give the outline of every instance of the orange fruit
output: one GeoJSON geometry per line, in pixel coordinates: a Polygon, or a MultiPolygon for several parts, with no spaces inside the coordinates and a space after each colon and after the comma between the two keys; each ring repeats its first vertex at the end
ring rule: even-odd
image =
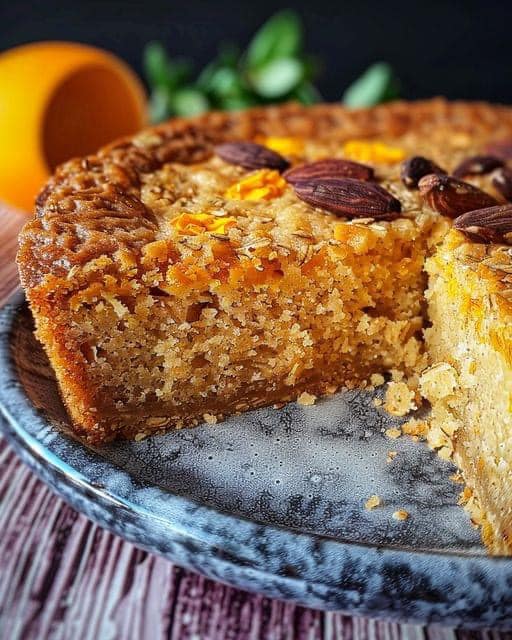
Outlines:
{"type": "Polygon", "coordinates": [[[42,185],[58,164],[72,157],[92,153],[101,146],[119,137],[134,133],[144,125],[146,120],[146,98],[141,82],[132,70],[118,58],[108,52],[77,43],[57,42],[41,42],[18,47],[0,54],[0,199],[25,210],[32,210],[35,197],[42,185]]]}

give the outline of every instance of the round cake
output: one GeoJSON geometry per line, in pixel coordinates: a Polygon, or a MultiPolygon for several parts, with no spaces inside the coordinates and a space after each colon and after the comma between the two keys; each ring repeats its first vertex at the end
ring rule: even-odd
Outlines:
{"type": "Polygon", "coordinates": [[[35,216],[21,232],[18,260],[22,283],[35,319],[37,334],[50,360],[75,429],[96,444],[119,436],[141,438],[153,432],[219,420],[227,415],[261,406],[295,400],[308,404],[341,388],[375,384],[388,372],[398,381],[395,411],[404,413],[421,392],[433,403],[433,419],[422,429],[432,446],[461,466],[467,485],[466,498],[494,550],[507,552],[512,529],[512,502],[507,496],[512,463],[510,302],[512,262],[508,233],[512,231],[512,174],[508,164],[512,156],[512,109],[479,103],[451,103],[439,99],[414,103],[398,102],[363,110],[349,110],[337,105],[267,107],[239,113],[213,113],[191,120],[176,120],[115,143],[93,155],[63,164],[38,196],[35,216]]]}

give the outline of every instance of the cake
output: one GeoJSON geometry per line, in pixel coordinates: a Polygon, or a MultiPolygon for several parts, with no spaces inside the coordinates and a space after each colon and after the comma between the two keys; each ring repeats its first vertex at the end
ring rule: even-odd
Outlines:
{"type": "MultiPolygon", "coordinates": [[[[429,286],[427,296],[432,327],[426,330],[430,364],[421,377],[421,386],[424,394],[433,405],[427,437],[429,444],[447,458],[451,458],[462,471],[466,487],[463,495],[475,522],[482,525],[483,539],[494,553],[512,553],[512,502],[511,498],[512,452],[512,248],[504,244],[487,244],[468,242],[459,231],[452,230],[433,257],[428,259],[429,286]]],[[[507,207],[509,231],[512,231],[512,207],[507,207]]]]}
{"type": "Polygon", "coordinates": [[[497,551],[507,551],[512,530],[512,501],[508,500],[511,370],[508,326],[512,262],[502,221],[512,191],[507,160],[511,155],[512,109],[479,103],[451,103],[439,99],[413,103],[398,102],[362,110],[349,110],[337,105],[267,107],[239,113],[213,113],[191,120],[176,120],[120,141],[87,158],[71,160],[60,167],[37,198],[35,217],[21,231],[18,261],[21,278],[36,324],[36,331],[54,370],[75,431],[95,444],[121,437],[138,439],[155,432],[217,420],[255,407],[332,394],[342,387],[365,386],[387,372],[400,372],[411,389],[420,389],[434,406],[426,437],[430,444],[461,467],[474,508],[482,510],[486,540],[497,551]],[[493,211],[475,222],[472,211],[493,211]]]}

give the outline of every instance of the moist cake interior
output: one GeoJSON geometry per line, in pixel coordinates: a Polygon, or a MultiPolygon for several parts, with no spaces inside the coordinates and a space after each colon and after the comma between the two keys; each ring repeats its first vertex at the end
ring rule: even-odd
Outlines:
{"type": "Polygon", "coordinates": [[[511,327],[507,288],[496,284],[496,274],[500,274],[500,281],[512,272],[512,259],[509,247],[465,243],[460,234],[451,231],[437,254],[426,262],[430,282],[427,294],[432,327],[425,332],[431,365],[421,376],[422,393],[432,403],[432,414],[426,440],[446,458],[451,458],[463,472],[466,486],[463,497],[475,523],[482,525],[483,539],[494,553],[510,553],[512,548],[512,505],[510,497],[510,479],[512,475],[512,375],[511,327]]]}
{"type": "MultiPolygon", "coordinates": [[[[54,292],[61,299],[38,320],[38,336],[49,349],[71,413],[92,439],[106,430],[112,435],[141,436],[165,427],[187,426],[261,405],[292,400],[303,391],[316,395],[334,392],[340,387],[365,383],[371,374],[397,368],[410,376],[425,366],[422,335],[425,285],[424,262],[448,227],[446,221],[433,211],[421,210],[417,196],[394,180],[398,165],[385,161],[377,170],[383,183],[409,205],[403,216],[391,221],[341,218],[314,208],[298,199],[293,190],[277,172],[263,172],[264,188],[273,188],[271,196],[252,200],[229,197],[229,189],[256,174],[212,156],[202,163],[172,163],[143,177],[139,200],[152,213],[156,228],[151,242],[144,243],[139,261],[130,249],[90,259],[85,268],[66,273],[67,289],[54,292]],[[71,353],[79,363],[81,380],[69,366],[71,353]]],[[[318,140],[300,153],[303,160],[339,153],[340,148],[318,140]]]]}

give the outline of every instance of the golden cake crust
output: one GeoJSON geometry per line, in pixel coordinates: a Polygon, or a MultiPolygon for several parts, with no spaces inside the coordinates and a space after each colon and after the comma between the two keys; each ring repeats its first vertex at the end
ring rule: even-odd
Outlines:
{"type": "Polygon", "coordinates": [[[171,162],[194,163],[210,157],[214,145],[227,140],[251,140],[260,135],[291,136],[320,139],[330,137],[340,140],[352,138],[385,136],[391,138],[407,135],[424,139],[444,132],[459,136],[462,148],[467,141],[501,139],[512,135],[512,108],[481,103],[447,102],[442,98],[414,103],[396,102],[363,110],[348,110],[338,105],[321,105],[305,107],[294,104],[230,113],[210,113],[194,119],[178,119],[117,142],[84,159],[75,159],[61,165],[36,200],[36,217],[26,224],[21,234],[18,261],[21,280],[29,298],[49,276],[64,277],[75,266],[80,267],[103,255],[126,250],[139,257],[143,247],[155,239],[158,226],[153,213],[141,200],[142,177],[171,162]]]}

